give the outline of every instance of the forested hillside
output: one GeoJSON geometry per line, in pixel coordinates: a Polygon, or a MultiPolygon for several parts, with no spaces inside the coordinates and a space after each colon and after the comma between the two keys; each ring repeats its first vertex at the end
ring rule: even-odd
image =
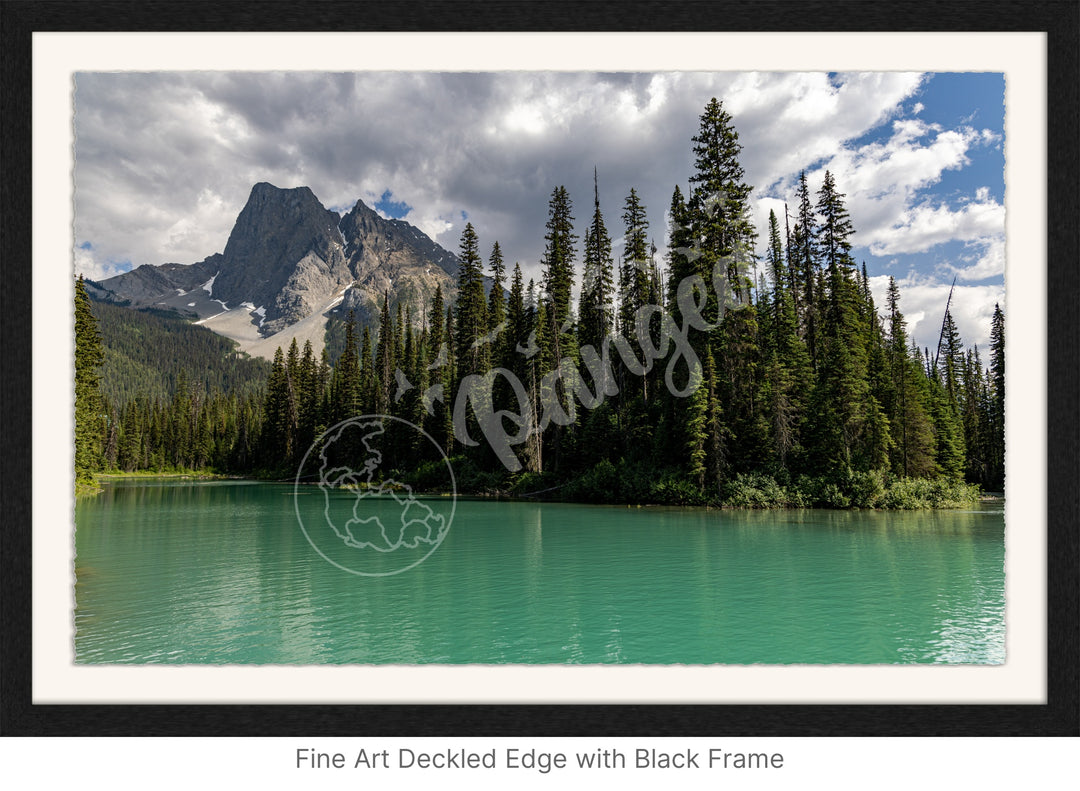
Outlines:
{"type": "Polygon", "coordinates": [[[91,300],[81,279],[75,287],[78,321],[76,360],[92,361],[80,366],[82,383],[77,389],[77,425],[89,431],[77,430],[77,479],[85,483],[93,471],[243,469],[249,462],[246,438],[257,424],[270,364],[237,351],[235,343],[168,311],[136,310],[91,300]]]}
{"type": "Polygon", "coordinates": [[[92,300],[91,308],[100,328],[104,353],[102,372],[102,393],[110,403],[121,406],[138,396],[150,399],[169,399],[174,395],[182,372],[191,386],[201,387],[207,392],[220,391],[247,395],[262,391],[270,368],[267,362],[237,351],[235,342],[194,324],[172,311],[137,310],[92,300]]]}
{"type": "MultiPolygon", "coordinates": [[[[384,302],[378,329],[361,333],[351,319],[329,344],[341,353],[333,366],[307,349],[278,349],[261,402],[234,396],[217,406],[174,401],[215,467],[237,472],[290,477],[323,429],[356,414],[388,414],[410,421],[434,437],[452,458],[460,489],[597,501],[758,506],[905,507],[960,504],[975,494],[964,482],[1000,492],[1004,475],[1004,314],[996,307],[988,358],[964,346],[951,315],[945,314],[941,349],[917,349],[908,337],[899,288],[890,280],[887,305],[875,306],[866,269],[851,258],[853,228],[840,186],[827,171],[820,186],[800,180],[797,204],[783,220],[770,216],[764,259],[758,258],[737,132],[720,102],[713,98],[701,114],[686,191],[675,185],[668,213],[669,254],[661,261],[651,240],[666,229],[649,228],[645,207],[632,186],[610,229],[595,193],[580,225],[565,187],[554,187],[549,203],[542,279],[526,282],[520,266],[507,267],[497,241],[483,247],[471,223],[461,233],[456,305],[446,305],[439,290],[423,323],[384,302]],[[615,260],[611,238],[624,238],[623,252],[615,260]],[[484,277],[496,285],[485,294],[484,277]]],[[[396,424],[387,424],[395,474],[423,488],[443,487],[437,455],[396,424]]],[[[157,464],[152,453],[142,455],[135,467],[157,464]]],[[[126,418],[120,418],[119,442],[127,435],[126,418]]]]}

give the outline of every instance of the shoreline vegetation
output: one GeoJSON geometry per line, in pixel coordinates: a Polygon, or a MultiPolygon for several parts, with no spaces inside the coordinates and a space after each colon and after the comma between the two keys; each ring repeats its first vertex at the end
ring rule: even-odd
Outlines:
{"type": "MultiPolygon", "coordinates": [[[[575,502],[747,508],[957,508],[977,503],[983,491],[1004,489],[1005,315],[994,305],[988,350],[965,347],[947,301],[942,310],[938,348],[920,346],[908,332],[899,285],[889,276],[885,304],[876,304],[865,262],[859,267],[852,254],[855,233],[840,186],[827,170],[816,194],[801,173],[792,205],[770,214],[767,229],[754,229],[734,121],[715,97],[706,106],[693,142],[694,167],[684,187],[676,183],[664,228],[650,228],[646,208],[630,184],[618,231],[608,232],[600,204],[597,173],[585,222],[577,222],[566,186],[554,187],[549,203],[541,278],[531,281],[494,240],[485,266],[477,230],[467,222],[461,234],[456,294],[436,290],[424,304],[391,301],[389,291],[363,315],[329,321],[321,357],[309,343],[278,348],[263,382],[200,373],[211,359],[155,354],[156,377],[134,363],[108,369],[132,379],[102,389],[103,333],[92,305],[81,277],[75,288],[75,469],[78,485],[91,485],[97,472],[207,470],[254,479],[290,480],[319,443],[334,444],[335,465],[358,470],[371,452],[357,432],[327,431],[362,416],[387,416],[377,433],[387,468],[378,472],[419,492],[449,489],[445,460],[450,459],[458,493],[575,502]],[[664,234],[668,249],[662,257],[652,239],[664,234]],[[624,239],[621,255],[612,250],[616,233],[624,239]],[[140,389],[155,381],[165,396],[140,389]],[[113,402],[105,392],[136,394],[113,402]],[[227,393],[207,382],[233,382],[227,393]]],[[[167,334],[170,320],[160,316],[142,329],[167,334]]]]}
{"type": "MultiPolygon", "coordinates": [[[[677,470],[655,471],[604,461],[581,476],[561,483],[551,476],[527,474],[517,476],[511,481],[465,481],[458,494],[523,500],[614,505],[655,505],[750,509],[804,508],[905,510],[940,508],[962,508],[978,502],[984,494],[979,486],[949,479],[897,478],[874,471],[850,474],[846,479],[806,476],[784,481],[763,473],[739,474],[721,484],[711,497],[690,484],[677,470]]],[[[422,472],[401,479],[414,482],[417,491],[439,488],[426,486],[422,472]]]]}
{"type": "Polygon", "coordinates": [[[119,480],[140,479],[171,479],[200,481],[234,479],[243,478],[247,476],[224,474],[208,470],[168,471],[141,470],[135,471],[96,471],[90,480],[75,480],[75,498],[93,497],[103,493],[102,483],[119,480]]]}
{"type": "MultiPolygon", "coordinates": [[[[845,481],[805,476],[782,484],[773,476],[762,474],[739,475],[722,486],[716,497],[703,497],[700,491],[683,485],[676,471],[658,475],[641,470],[635,472],[603,462],[587,474],[575,480],[555,483],[553,478],[528,473],[500,480],[476,478],[458,491],[458,496],[479,499],[636,506],[677,506],[743,510],[794,509],[831,509],[912,510],[964,508],[982,502],[1004,500],[1003,495],[987,494],[976,485],[947,479],[896,478],[874,472],[852,475],[845,481]]],[[[92,485],[78,484],[76,496],[93,496],[102,492],[99,482],[147,479],[206,481],[219,480],[249,480],[268,483],[293,483],[291,479],[270,475],[236,475],[205,471],[160,472],[155,471],[98,473],[92,485]]],[[[393,487],[395,491],[407,491],[406,486],[421,496],[450,496],[451,491],[427,470],[390,474],[387,479],[402,482],[393,487]]],[[[383,481],[340,486],[344,490],[383,487],[383,481]]]]}
{"type": "Polygon", "coordinates": [[[100,480],[154,478],[208,480],[231,479],[240,479],[248,476],[219,473],[207,470],[169,471],[164,472],[149,470],[127,472],[121,471],[97,473],[95,477],[100,480]]]}

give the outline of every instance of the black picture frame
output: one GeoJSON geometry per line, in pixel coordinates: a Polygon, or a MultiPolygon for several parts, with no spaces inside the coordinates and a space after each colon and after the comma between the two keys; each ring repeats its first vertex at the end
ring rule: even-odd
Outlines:
{"type": "Polygon", "coordinates": [[[0,289],[0,412],[4,423],[0,511],[0,734],[30,736],[146,735],[469,736],[768,736],[875,735],[908,736],[1080,736],[1078,589],[1078,471],[1080,344],[1078,207],[1078,100],[1080,8],[1075,2],[935,2],[896,0],[889,3],[831,2],[650,2],[646,3],[512,2],[315,3],[5,2],[0,6],[2,85],[2,148],[0,265],[5,279],[22,283],[20,290],[0,289]],[[1047,582],[1047,703],[1039,705],[35,705],[31,696],[31,414],[31,227],[31,123],[32,33],[39,31],[314,31],[329,29],[379,31],[883,31],[1033,31],[1047,34],[1048,377],[1047,582]]]}

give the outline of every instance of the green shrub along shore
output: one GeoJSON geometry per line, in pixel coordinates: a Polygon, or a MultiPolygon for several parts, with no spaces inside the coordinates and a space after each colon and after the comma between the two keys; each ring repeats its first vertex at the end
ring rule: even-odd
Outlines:
{"type": "MultiPolygon", "coordinates": [[[[527,473],[511,476],[482,471],[470,461],[459,457],[453,460],[459,495],[601,504],[704,506],[743,509],[804,508],[904,510],[962,508],[978,502],[983,495],[980,486],[956,480],[896,477],[879,471],[853,472],[832,478],[801,475],[792,480],[761,473],[739,473],[724,483],[714,492],[704,492],[687,480],[677,468],[656,471],[622,462],[616,465],[604,460],[578,478],[560,482],[552,475],[527,473]]],[[[162,478],[212,480],[234,477],[207,470],[159,471],[98,473],[93,482],[76,485],[77,497],[93,496],[103,491],[98,484],[103,480],[162,478]]],[[[417,491],[442,493],[451,489],[443,463],[430,463],[413,472],[393,472],[390,477],[404,481],[417,491]]],[[[282,480],[276,475],[267,475],[266,480],[282,480]]]]}
{"type": "Polygon", "coordinates": [[[94,473],[90,480],[76,480],[75,487],[75,497],[91,497],[102,493],[101,483],[104,481],[132,479],[163,479],[216,480],[240,477],[235,475],[222,474],[212,470],[179,470],[172,469],[164,471],[152,470],[124,471],[120,470],[105,471],[94,473]]]}
{"type": "MultiPolygon", "coordinates": [[[[458,494],[601,504],[700,506],[751,509],[788,508],[871,509],[902,510],[967,507],[979,501],[983,492],[978,485],[947,478],[927,479],[895,476],[880,471],[856,472],[827,476],[776,476],[763,473],[739,473],[722,483],[716,491],[707,492],[689,482],[678,468],[658,470],[621,461],[617,465],[605,460],[574,479],[561,481],[551,474],[525,473],[511,477],[483,471],[469,461],[460,457],[453,460],[458,494]]],[[[401,478],[419,491],[443,491],[449,488],[443,464],[427,464],[416,472],[402,474],[401,478]]]]}

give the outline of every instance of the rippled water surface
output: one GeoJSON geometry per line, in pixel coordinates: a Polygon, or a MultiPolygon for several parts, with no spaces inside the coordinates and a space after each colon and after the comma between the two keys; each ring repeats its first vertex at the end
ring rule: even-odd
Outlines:
{"type": "Polygon", "coordinates": [[[77,503],[75,645],[77,662],[132,663],[1002,663],[1004,659],[1004,518],[1001,503],[970,510],[906,513],[806,511],[743,512],[458,500],[454,522],[442,545],[414,568],[391,577],[356,576],[330,564],[314,550],[297,524],[291,485],[244,482],[140,481],[108,483],[103,495],[77,503]]]}

